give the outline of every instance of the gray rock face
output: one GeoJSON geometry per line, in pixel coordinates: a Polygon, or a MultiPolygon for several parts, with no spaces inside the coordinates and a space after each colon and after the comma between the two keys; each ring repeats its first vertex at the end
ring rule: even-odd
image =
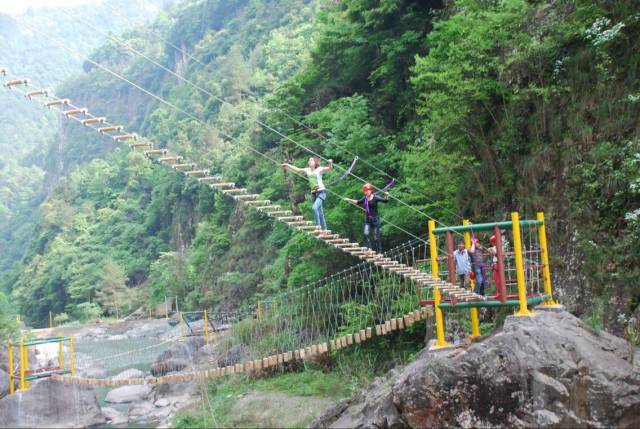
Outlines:
{"type": "Polygon", "coordinates": [[[145,385],[132,385],[128,386],[122,386],[109,391],[106,396],[105,401],[109,403],[124,403],[139,402],[148,398],[152,390],[151,386],[145,385]]]}
{"type": "Polygon", "coordinates": [[[81,377],[92,378],[102,379],[107,378],[107,372],[105,368],[97,366],[93,366],[91,367],[83,368],[77,370],[77,375],[81,377]]]}
{"type": "Polygon", "coordinates": [[[0,369],[0,398],[1,398],[9,394],[9,375],[4,370],[0,369]]]}
{"type": "Polygon", "coordinates": [[[425,350],[398,375],[390,374],[388,378],[354,398],[330,409],[312,423],[311,427],[378,427],[382,428],[419,427],[540,427],[544,428],[610,426],[626,428],[640,427],[640,373],[633,363],[633,352],[626,341],[603,332],[597,333],[569,313],[538,310],[533,318],[508,317],[502,331],[465,349],[447,349],[431,352],[425,350]]]}
{"type": "Polygon", "coordinates": [[[201,337],[189,337],[186,341],[174,344],[157,358],[151,368],[151,374],[154,376],[160,376],[165,375],[171,372],[181,371],[194,363],[194,358],[199,349],[204,345],[204,339],[201,337]]]}
{"type": "Polygon", "coordinates": [[[128,417],[120,413],[113,408],[107,407],[102,407],[102,413],[103,415],[111,425],[116,426],[123,425],[128,423],[128,417]]]}
{"type": "Polygon", "coordinates": [[[15,428],[54,427],[87,427],[97,425],[105,422],[93,390],[85,386],[71,385],[45,380],[31,384],[30,390],[23,392],[19,392],[11,396],[7,396],[0,401],[0,427],[15,428]]]}
{"type": "Polygon", "coordinates": [[[112,378],[115,380],[122,380],[134,378],[143,378],[145,373],[138,369],[132,368],[121,372],[112,378]]]}
{"type": "Polygon", "coordinates": [[[217,362],[219,367],[223,367],[233,365],[242,361],[242,359],[248,356],[248,350],[243,346],[239,345],[235,345],[230,348],[223,353],[218,357],[217,362]]]}

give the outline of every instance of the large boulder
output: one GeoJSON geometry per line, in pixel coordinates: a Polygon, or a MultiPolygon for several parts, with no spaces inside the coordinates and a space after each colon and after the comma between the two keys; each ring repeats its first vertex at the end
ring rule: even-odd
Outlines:
{"type": "Polygon", "coordinates": [[[143,371],[140,370],[135,368],[131,368],[123,371],[116,375],[117,376],[112,377],[113,380],[123,380],[137,378],[144,378],[145,375],[143,371]]]}
{"type": "Polygon", "coordinates": [[[217,366],[222,367],[233,365],[240,362],[245,359],[249,356],[249,350],[245,346],[241,345],[235,345],[221,352],[217,359],[217,366]]]}
{"type": "Polygon", "coordinates": [[[128,421],[128,417],[120,413],[113,408],[109,407],[102,407],[102,414],[111,425],[116,426],[126,424],[128,421]]]}
{"type": "Polygon", "coordinates": [[[185,341],[176,343],[172,345],[166,350],[160,354],[151,367],[151,374],[154,376],[162,376],[172,372],[181,371],[194,363],[194,358],[199,350],[204,344],[204,339],[201,337],[188,337],[185,341]]]}
{"type": "Polygon", "coordinates": [[[0,398],[1,398],[5,396],[9,393],[9,375],[4,370],[0,369],[0,398]]]}
{"type": "Polygon", "coordinates": [[[341,402],[327,411],[312,423],[311,427],[442,427],[447,426],[470,427],[640,427],[640,373],[633,361],[633,351],[626,341],[603,332],[595,332],[570,313],[537,310],[534,317],[508,317],[501,331],[482,341],[463,348],[423,351],[400,374],[391,376],[350,400],[341,402]]]}
{"type": "Polygon", "coordinates": [[[148,398],[152,390],[151,386],[147,385],[127,385],[110,390],[106,396],[105,401],[109,403],[128,403],[144,401],[148,398]]]}
{"type": "Polygon", "coordinates": [[[32,382],[29,390],[4,397],[0,402],[0,427],[15,428],[54,427],[89,427],[104,423],[105,419],[98,404],[94,391],[90,387],[66,384],[49,380],[42,380],[37,382],[32,382]]]}

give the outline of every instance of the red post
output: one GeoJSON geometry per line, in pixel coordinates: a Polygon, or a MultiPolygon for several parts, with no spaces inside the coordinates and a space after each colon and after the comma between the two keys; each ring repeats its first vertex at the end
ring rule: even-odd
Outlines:
{"type": "Polygon", "coordinates": [[[447,231],[446,236],[447,254],[448,266],[449,282],[454,285],[456,284],[456,272],[453,253],[454,251],[454,244],[453,235],[451,231],[447,231]]]}
{"type": "Polygon", "coordinates": [[[496,226],[494,229],[494,234],[496,238],[496,247],[497,269],[497,275],[496,290],[498,298],[501,302],[506,302],[507,298],[506,285],[504,267],[504,260],[501,231],[500,228],[496,226]]]}

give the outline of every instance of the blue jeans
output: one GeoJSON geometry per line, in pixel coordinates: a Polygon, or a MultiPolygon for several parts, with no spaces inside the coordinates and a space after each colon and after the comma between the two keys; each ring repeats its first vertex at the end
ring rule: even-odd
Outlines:
{"type": "Polygon", "coordinates": [[[480,264],[480,266],[473,266],[473,270],[475,275],[475,284],[474,293],[481,295],[484,295],[485,277],[484,279],[483,272],[483,268],[480,264]]]}
{"type": "Polygon", "coordinates": [[[314,195],[314,200],[312,208],[317,226],[318,224],[323,230],[327,230],[327,226],[323,211],[323,204],[327,197],[326,191],[321,191],[314,195]]]}

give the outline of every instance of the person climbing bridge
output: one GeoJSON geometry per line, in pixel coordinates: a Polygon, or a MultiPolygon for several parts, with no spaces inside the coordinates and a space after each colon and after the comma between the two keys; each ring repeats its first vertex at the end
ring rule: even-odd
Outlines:
{"type": "Polygon", "coordinates": [[[375,187],[367,182],[362,188],[364,195],[361,199],[357,200],[346,198],[343,199],[352,204],[362,206],[365,210],[365,220],[364,229],[365,245],[369,248],[381,254],[382,252],[380,229],[381,225],[380,217],[378,211],[378,203],[381,202],[386,203],[389,199],[389,192],[384,192],[382,198],[374,192],[375,187]],[[374,250],[372,246],[370,237],[372,229],[376,248],[374,250]]]}
{"type": "Polygon", "coordinates": [[[495,235],[490,236],[490,241],[493,246],[488,249],[491,256],[492,254],[492,274],[495,285],[497,290],[499,290],[501,285],[500,273],[498,268],[497,247],[497,240],[495,235]]]}
{"type": "Polygon", "coordinates": [[[328,165],[324,167],[320,165],[320,159],[317,157],[310,157],[308,161],[308,167],[300,168],[288,163],[282,163],[281,165],[284,169],[288,169],[300,174],[306,174],[310,185],[313,202],[312,208],[314,215],[316,224],[322,229],[321,236],[326,235],[328,230],[323,210],[323,204],[327,197],[327,193],[322,178],[324,174],[333,169],[333,159],[328,159],[328,165]]]}
{"type": "Polygon", "coordinates": [[[472,271],[474,275],[475,284],[474,293],[481,295],[485,294],[484,290],[486,281],[484,270],[484,253],[483,255],[484,248],[479,238],[473,237],[472,244],[468,251],[470,254],[472,265],[472,271]]]}
{"type": "Polygon", "coordinates": [[[460,288],[466,288],[466,286],[469,282],[471,270],[471,262],[468,251],[465,247],[464,241],[460,241],[458,244],[458,248],[453,253],[455,264],[455,270],[458,278],[460,288]]]}

